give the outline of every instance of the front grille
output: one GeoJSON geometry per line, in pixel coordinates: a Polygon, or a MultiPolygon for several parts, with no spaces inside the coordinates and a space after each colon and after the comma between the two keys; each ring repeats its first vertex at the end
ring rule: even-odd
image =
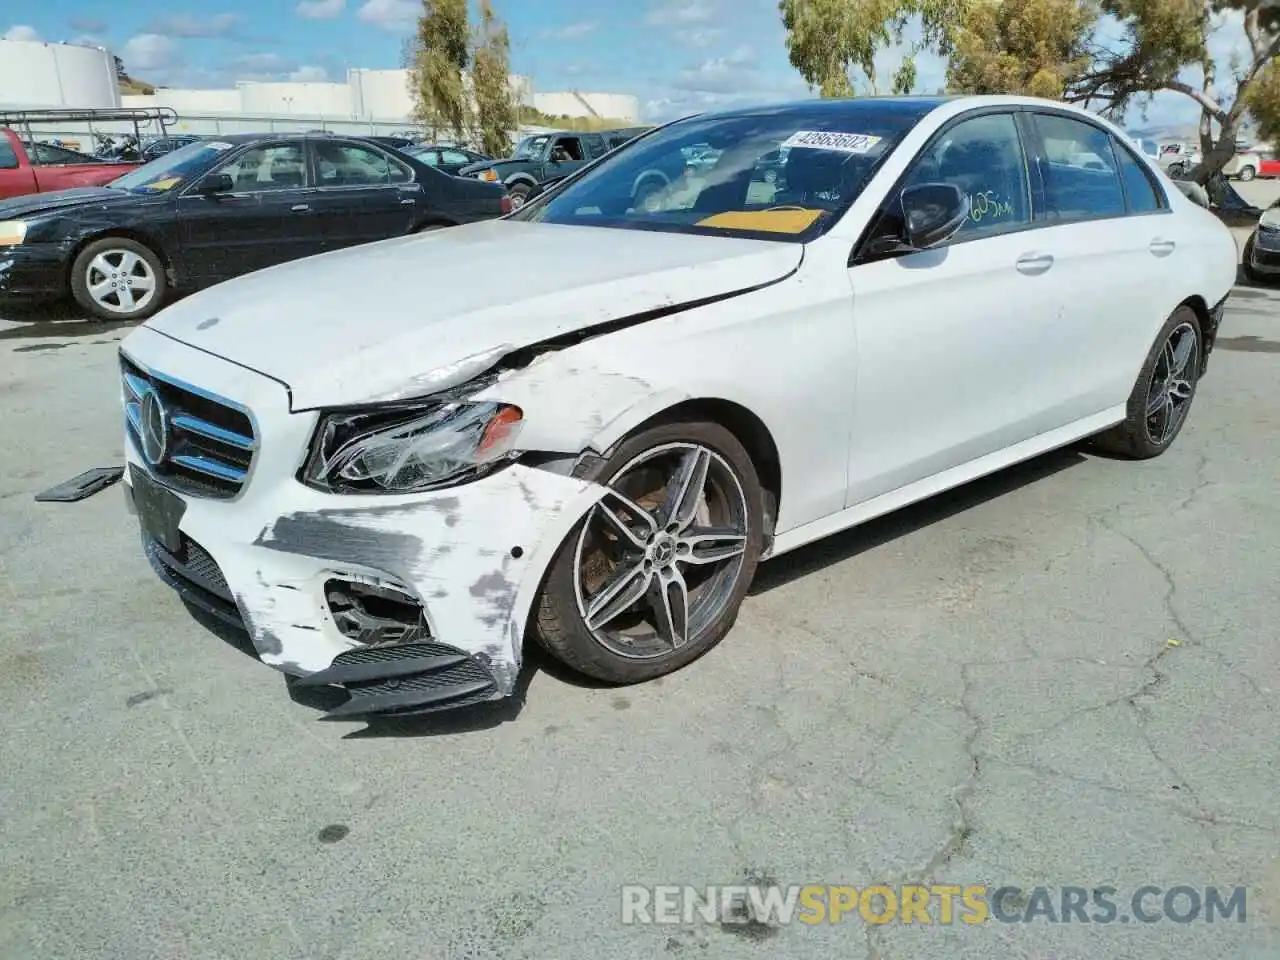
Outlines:
{"type": "Polygon", "coordinates": [[[226,499],[238,494],[247,476],[256,447],[255,429],[247,412],[231,402],[142,368],[122,354],[120,358],[127,432],[152,473],[170,485],[193,496],[226,499]],[[156,442],[154,425],[146,422],[149,415],[164,420],[164,443],[156,442]],[[151,411],[146,410],[148,394],[155,396],[151,411]],[[144,445],[143,430],[149,430],[149,443],[144,445]]]}

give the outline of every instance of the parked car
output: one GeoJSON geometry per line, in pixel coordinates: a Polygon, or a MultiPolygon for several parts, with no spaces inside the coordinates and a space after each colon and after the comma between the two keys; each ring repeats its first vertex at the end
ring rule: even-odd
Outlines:
{"type": "Polygon", "coordinates": [[[1177,142],[1164,144],[1160,146],[1159,165],[1172,175],[1174,170],[1188,171],[1201,162],[1201,154],[1198,148],[1190,144],[1177,142]]]}
{"type": "Polygon", "coordinates": [[[458,175],[463,168],[479,163],[489,163],[493,159],[482,154],[460,147],[429,143],[412,145],[402,148],[404,152],[441,171],[450,175],[458,175]]]}
{"type": "Polygon", "coordinates": [[[1242,255],[1242,267],[1246,277],[1254,282],[1274,283],[1280,280],[1280,201],[1276,201],[1268,208],[1262,212],[1253,232],[1246,242],[1242,255]]]}
{"type": "Polygon", "coordinates": [[[349,250],[236,279],[175,304],[130,334],[121,345],[127,485],[155,572],[197,606],[247,630],[262,660],[310,685],[350,694],[328,717],[400,715],[497,699],[515,693],[524,649],[536,641],[577,671],[609,683],[640,683],[689,665],[730,631],[758,562],[1083,437],[1126,458],[1154,458],[1168,449],[1186,421],[1237,271],[1236,245],[1226,227],[1173,189],[1110,123],[1080,109],[1019,97],[812,100],[679,120],[620,150],[503,220],[349,250]],[[637,207],[633,184],[649,170],[686,165],[683,149],[700,142],[724,149],[711,176],[637,207]],[[1072,142],[1118,163],[1100,171],[1047,160],[1031,184],[1024,156],[1049,156],[1072,142]],[[758,160],[786,145],[785,191],[770,192],[758,160]]]}
{"type": "Polygon", "coordinates": [[[520,140],[511,158],[484,161],[462,167],[457,175],[505,184],[515,207],[519,208],[537,186],[545,180],[564,177],[651,128],[638,127],[593,133],[581,133],[564,131],[536,134],[520,140]]]}
{"type": "Polygon", "coordinates": [[[0,262],[5,263],[0,294],[22,298],[59,297],[69,292],[84,310],[99,318],[125,320],[150,316],[166,302],[171,292],[199,289],[254,270],[348,246],[501,216],[512,209],[501,186],[448,177],[420,162],[358,139],[279,134],[234,136],[191,143],[103,187],[57,192],[0,204],[0,262]]]}
{"type": "Polygon", "coordinates": [[[397,136],[370,135],[359,138],[390,148],[400,150],[413,144],[413,140],[407,137],[397,136]]]}
{"type": "Polygon", "coordinates": [[[102,161],[76,153],[48,144],[34,144],[33,153],[12,129],[0,128],[0,200],[75,187],[99,186],[110,182],[136,168],[139,164],[102,161]]]}
{"type": "Polygon", "coordinates": [[[29,158],[38,166],[50,166],[80,164],[97,164],[102,162],[97,158],[62,145],[43,141],[23,141],[23,145],[29,158]]]}
{"type": "Polygon", "coordinates": [[[157,137],[144,141],[141,146],[141,160],[145,163],[156,159],[190,143],[196,142],[203,137],[192,134],[180,134],[157,137]]]}

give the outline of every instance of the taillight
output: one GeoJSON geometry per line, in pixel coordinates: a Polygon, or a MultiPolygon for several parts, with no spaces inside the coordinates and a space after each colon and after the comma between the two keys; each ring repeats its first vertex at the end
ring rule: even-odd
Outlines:
{"type": "Polygon", "coordinates": [[[501,198],[501,211],[504,215],[512,212],[513,208],[512,200],[509,194],[504,194],[501,198]]]}

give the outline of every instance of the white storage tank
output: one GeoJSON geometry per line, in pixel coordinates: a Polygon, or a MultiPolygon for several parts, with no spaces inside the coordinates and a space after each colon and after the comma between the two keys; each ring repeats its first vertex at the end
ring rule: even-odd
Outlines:
{"type": "Polygon", "coordinates": [[[9,107],[60,109],[115,108],[122,106],[113,55],[104,48],[70,44],[0,39],[0,103],[9,107]]]}
{"type": "Polygon", "coordinates": [[[242,82],[236,84],[240,94],[240,108],[243,113],[253,115],[281,115],[348,118],[353,115],[352,91],[348,84],[323,82],[242,82]]]}

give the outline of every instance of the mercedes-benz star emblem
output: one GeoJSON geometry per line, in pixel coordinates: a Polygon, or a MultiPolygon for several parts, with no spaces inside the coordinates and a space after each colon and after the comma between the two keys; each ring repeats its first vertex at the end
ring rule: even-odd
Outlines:
{"type": "Polygon", "coordinates": [[[168,415],[156,390],[148,390],[142,398],[140,406],[140,417],[141,423],[140,438],[143,455],[152,466],[157,466],[163,461],[167,453],[168,441],[168,415]]]}

